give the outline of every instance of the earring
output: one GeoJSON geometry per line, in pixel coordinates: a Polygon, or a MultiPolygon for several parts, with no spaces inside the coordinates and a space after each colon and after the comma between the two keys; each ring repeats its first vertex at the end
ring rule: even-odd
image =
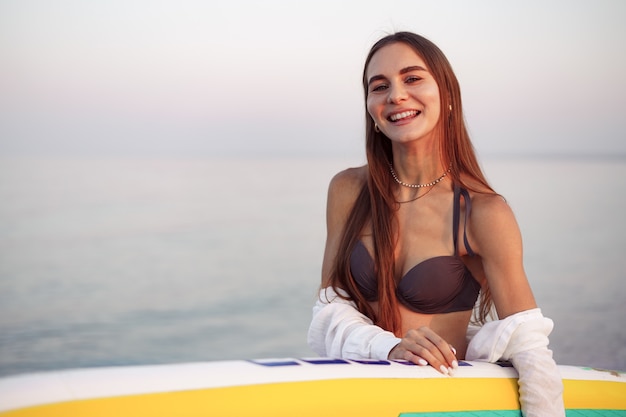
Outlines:
{"type": "Polygon", "coordinates": [[[375,132],[380,133],[380,130],[377,124],[375,122],[374,127],[375,132]]]}
{"type": "Polygon", "coordinates": [[[450,103],[449,108],[449,110],[452,111],[452,106],[450,103]]]}

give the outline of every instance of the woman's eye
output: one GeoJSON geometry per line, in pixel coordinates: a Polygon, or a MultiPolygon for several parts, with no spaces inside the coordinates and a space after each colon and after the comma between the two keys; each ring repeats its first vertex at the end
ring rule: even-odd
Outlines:
{"type": "Polygon", "coordinates": [[[406,82],[409,83],[413,83],[421,80],[421,78],[416,76],[409,76],[411,77],[407,77],[406,82]]]}
{"type": "Polygon", "coordinates": [[[371,90],[373,92],[377,92],[386,90],[388,88],[387,85],[383,84],[379,84],[372,87],[371,90]]]}

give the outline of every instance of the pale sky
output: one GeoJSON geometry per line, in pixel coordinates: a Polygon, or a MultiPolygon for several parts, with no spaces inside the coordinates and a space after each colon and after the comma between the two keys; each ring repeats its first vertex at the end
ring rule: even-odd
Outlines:
{"type": "Polygon", "coordinates": [[[335,1],[67,0],[0,0],[0,156],[30,153],[127,155],[307,154],[362,154],[364,106],[360,80],[364,58],[371,44],[390,31],[409,30],[425,35],[439,46],[449,58],[460,80],[468,126],[479,154],[528,153],[540,154],[571,153],[626,154],[626,0],[535,0],[513,1],[489,0],[335,1]]]}

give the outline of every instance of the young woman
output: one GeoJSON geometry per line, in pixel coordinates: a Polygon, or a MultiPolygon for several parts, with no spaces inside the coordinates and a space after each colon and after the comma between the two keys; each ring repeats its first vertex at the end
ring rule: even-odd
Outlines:
{"type": "Polygon", "coordinates": [[[367,166],[344,170],[333,178],[329,187],[327,213],[327,239],[322,269],[322,287],[309,332],[309,344],[319,355],[352,358],[405,359],[421,365],[430,365],[445,374],[453,374],[459,359],[495,361],[501,359],[510,360],[519,372],[520,398],[525,415],[564,415],[561,380],[547,345],[552,322],[542,316],[536,304],[523,268],[520,231],[510,207],[488,184],[479,166],[464,123],[459,84],[447,59],[433,43],[415,33],[401,32],[383,38],[373,46],[365,62],[363,81],[366,103],[366,136],[367,166]],[[468,344],[468,328],[474,312],[476,321],[484,325],[468,344]],[[494,307],[498,318],[485,324],[494,307]]]}

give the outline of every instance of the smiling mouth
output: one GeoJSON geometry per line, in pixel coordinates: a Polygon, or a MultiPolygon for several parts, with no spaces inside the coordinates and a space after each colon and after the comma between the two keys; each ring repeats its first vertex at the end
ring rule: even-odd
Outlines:
{"type": "Polygon", "coordinates": [[[405,111],[403,112],[390,115],[387,119],[391,122],[396,122],[407,119],[413,118],[421,114],[421,111],[412,110],[410,111],[405,111]]]}

